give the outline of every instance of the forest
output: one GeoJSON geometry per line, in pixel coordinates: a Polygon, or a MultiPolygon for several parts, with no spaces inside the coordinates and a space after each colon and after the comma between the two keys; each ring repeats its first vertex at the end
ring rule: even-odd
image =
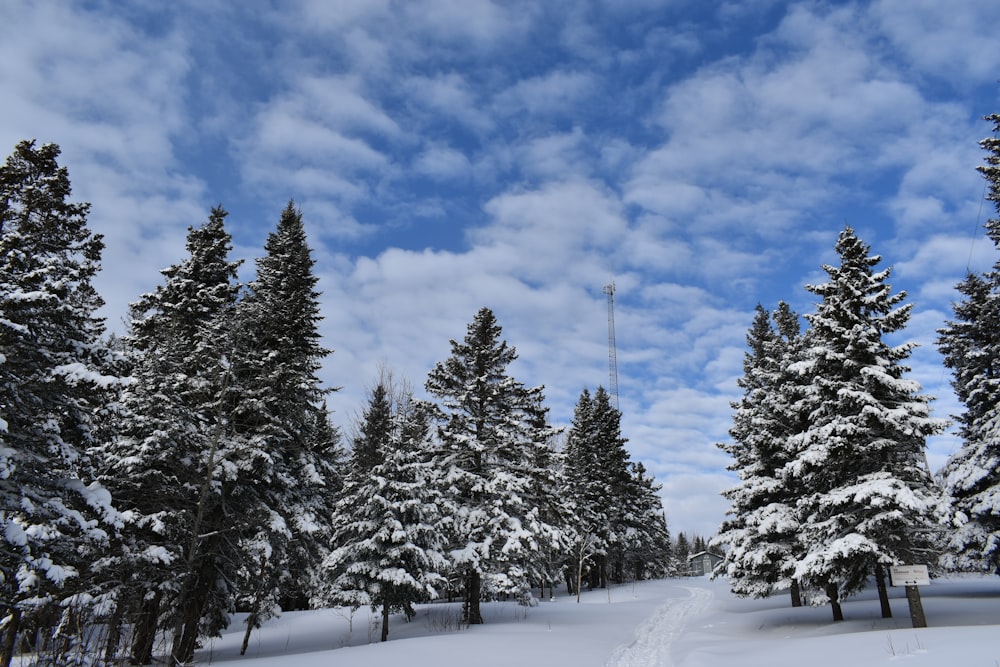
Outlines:
{"type": "MultiPolygon", "coordinates": [[[[100,268],[103,239],[88,229],[89,204],[72,202],[68,170],[58,164],[59,146],[22,141],[0,169],[0,497],[3,526],[0,667],[24,653],[48,656],[55,664],[190,663],[200,643],[227,628],[236,610],[246,613],[244,651],[252,632],[281,610],[331,606],[380,611],[383,642],[393,614],[412,615],[415,604],[437,599],[462,600],[463,623],[480,624],[482,601],[510,598],[528,606],[564,585],[569,592],[679,574],[686,555],[711,548],[724,555],[717,571],[738,595],[761,597],[788,590],[793,605],[830,603],[835,620],[842,618],[840,601],[875,582],[886,613],[886,570],[897,564],[927,564],[931,570],[1000,571],[1000,452],[996,435],[1000,397],[1000,265],[962,281],[952,320],[943,324],[937,341],[965,411],[956,417],[963,445],[937,476],[926,463],[925,440],[948,425],[929,414],[929,398],[906,373],[911,344],[890,344],[885,337],[903,331],[913,306],[889,284],[891,272],[848,225],[836,241],[839,264],[823,266],[829,281],[806,288],[818,298],[815,312],[798,315],[786,303],[756,308],[728,442],[718,444],[730,455],[737,483],[724,494],[733,506],[715,539],[671,540],[655,481],[626,449],[618,410],[605,388],[583,389],[566,430],[550,424],[543,387],[527,387],[508,373],[517,355],[489,307],[482,307],[425,379],[425,400],[386,367],[372,383],[354,432],[344,433],[330,422],[318,372],[329,351],[317,332],[322,309],[301,210],[290,200],[267,239],[253,279],[241,285],[221,206],[188,232],[185,256],[163,271],[160,285],[132,302],[125,336],[110,336],[96,313],[103,302],[91,283],[100,268]]],[[[1000,209],[1000,139],[984,139],[989,200],[1000,209]]],[[[1000,248],[1000,219],[990,219],[986,235],[1000,248]]]]}
{"type": "Polygon", "coordinates": [[[382,610],[381,640],[388,637],[390,613],[412,614],[413,604],[440,598],[461,599],[464,623],[481,624],[480,601],[506,598],[528,605],[562,583],[571,591],[677,573],[669,534],[656,483],[626,449],[618,411],[605,389],[583,390],[566,433],[548,423],[543,387],[527,387],[507,372],[516,356],[489,307],[476,312],[463,339],[451,341],[451,354],[428,373],[424,401],[386,368],[373,382],[356,433],[344,434],[329,419],[318,371],[329,351],[317,332],[322,309],[302,212],[290,201],[266,241],[252,281],[240,285],[224,208],[214,207],[202,225],[189,227],[185,256],[162,272],[162,283],[131,303],[126,335],[110,336],[96,313],[103,302],[91,283],[100,268],[103,239],[88,229],[89,203],[72,202],[68,170],[58,162],[59,146],[22,141],[0,169],[0,497],[3,525],[0,667],[22,654],[44,656],[55,664],[148,664],[166,655],[175,664],[190,664],[200,643],[226,629],[235,610],[247,613],[244,651],[252,632],[280,610],[333,606],[382,610]]]}

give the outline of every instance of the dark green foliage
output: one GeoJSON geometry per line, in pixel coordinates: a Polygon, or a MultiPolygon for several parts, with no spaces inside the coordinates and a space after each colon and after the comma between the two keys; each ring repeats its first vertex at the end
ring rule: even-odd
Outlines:
{"type": "Polygon", "coordinates": [[[106,481],[123,507],[138,517],[125,544],[130,595],[122,600],[132,618],[149,620],[137,623],[133,660],[143,662],[151,661],[151,634],[163,623],[174,630],[173,656],[183,662],[191,659],[200,633],[217,634],[227,623],[234,604],[234,564],[239,562],[239,523],[242,510],[234,494],[246,454],[236,444],[229,415],[236,386],[231,363],[234,345],[229,329],[235,314],[237,288],[235,281],[237,264],[227,259],[232,240],[224,227],[225,211],[216,207],[203,227],[188,229],[188,259],[163,271],[165,283],[133,304],[131,330],[127,339],[133,354],[133,383],[123,397],[124,413],[120,438],[106,448],[106,481]]]}
{"type": "Polygon", "coordinates": [[[568,535],[572,541],[568,558],[578,578],[585,570],[591,586],[606,586],[609,580],[620,583],[630,577],[640,578],[667,572],[671,569],[671,552],[668,533],[656,487],[641,465],[631,464],[620,429],[620,412],[611,405],[610,396],[601,386],[592,396],[585,387],[577,403],[563,456],[562,495],[567,505],[568,535]]]}
{"type": "Polygon", "coordinates": [[[22,617],[34,615],[38,624],[45,628],[45,607],[76,591],[100,595],[98,568],[106,564],[102,557],[120,520],[102,489],[89,485],[94,473],[89,456],[102,411],[112,395],[118,380],[113,374],[113,354],[100,339],[104,322],[94,314],[103,303],[90,283],[99,269],[103,240],[86,228],[89,204],[68,202],[71,190],[67,169],[58,165],[59,147],[51,143],[37,148],[34,141],[21,141],[0,169],[0,511],[4,528],[0,562],[0,610],[5,617],[0,664],[9,664],[22,617]]]}
{"type": "Polygon", "coordinates": [[[795,365],[800,375],[801,407],[809,417],[805,429],[792,437],[795,454],[783,470],[783,480],[798,492],[796,504],[801,550],[793,577],[836,598],[835,591],[847,596],[863,588],[876,567],[905,563],[927,563],[936,557],[937,520],[934,513],[941,495],[926,464],[925,437],[941,431],[945,423],[929,416],[929,398],[921,394],[918,382],[906,379],[904,362],[913,345],[890,346],[883,337],[901,330],[908,321],[911,306],[902,304],[905,293],[890,294],[889,270],[874,271],[880,261],[849,227],[840,234],[836,247],[840,260],[839,266],[824,266],[830,281],[806,288],[822,298],[814,313],[805,316],[810,324],[805,340],[803,360],[795,365]]]}
{"type": "Polygon", "coordinates": [[[741,483],[723,493],[733,504],[728,518],[723,524],[715,543],[727,545],[723,567],[734,594],[766,598],[775,590],[790,587],[798,551],[798,520],[795,513],[797,489],[780,475],[795,452],[790,439],[805,428],[807,417],[800,409],[799,381],[791,365],[799,360],[802,350],[798,315],[782,302],[776,311],[769,313],[758,304],[752,326],[747,335],[748,350],[744,359],[744,375],[738,382],[745,395],[734,405],[734,423],[729,432],[733,442],[718,445],[735,459],[729,468],[739,475],[741,483]]]}
{"type": "Polygon", "coordinates": [[[322,602],[356,609],[364,605],[381,611],[381,640],[388,639],[390,614],[400,612],[413,616],[413,604],[435,598],[443,585],[447,562],[443,554],[445,543],[442,527],[445,518],[441,513],[440,489],[433,482],[434,470],[430,463],[430,405],[412,400],[409,391],[392,389],[386,376],[373,389],[355,442],[356,447],[344,488],[333,515],[332,551],[323,564],[328,580],[319,595],[322,602]]]}
{"type": "Polygon", "coordinates": [[[484,590],[528,600],[535,566],[544,558],[546,544],[559,538],[558,528],[547,523],[542,509],[530,503],[536,481],[533,468],[551,431],[540,423],[542,388],[527,388],[507,374],[507,367],[516,357],[516,351],[500,339],[501,329],[491,311],[485,307],[477,313],[462,343],[451,341],[452,355],[432,369],[425,384],[427,392],[441,401],[437,414],[439,443],[433,462],[439,473],[444,513],[450,517],[450,560],[464,582],[467,622],[477,624],[482,622],[479,606],[484,590]]]}
{"type": "MultiPolygon", "coordinates": [[[[948,568],[966,570],[985,570],[1000,574],[1000,443],[997,437],[998,409],[1000,402],[1000,260],[990,270],[980,275],[970,274],[957,288],[964,298],[953,305],[955,318],[939,331],[938,344],[946,366],[953,371],[952,385],[964,409],[957,417],[962,446],[947,462],[941,473],[951,506],[953,529],[949,534],[948,551],[942,561],[948,568]]],[[[988,182],[988,199],[1000,210],[1000,115],[993,114],[985,119],[993,123],[994,135],[979,143],[987,153],[985,165],[977,167],[988,182]]],[[[996,248],[1000,249],[1000,219],[992,218],[986,222],[986,233],[996,248]]]]}
{"type": "Polygon", "coordinates": [[[290,201],[264,246],[265,255],[257,261],[257,273],[237,307],[233,328],[233,390],[230,394],[235,436],[243,450],[241,474],[232,492],[245,513],[246,527],[240,531],[239,598],[249,612],[247,634],[267,618],[281,601],[309,598],[309,582],[319,577],[316,571],[329,543],[329,519],[339,486],[337,434],[328,427],[325,410],[319,407],[324,394],[317,376],[322,359],[330,352],[319,344],[318,324],[321,319],[314,264],[306,238],[301,212],[290,201]]]}

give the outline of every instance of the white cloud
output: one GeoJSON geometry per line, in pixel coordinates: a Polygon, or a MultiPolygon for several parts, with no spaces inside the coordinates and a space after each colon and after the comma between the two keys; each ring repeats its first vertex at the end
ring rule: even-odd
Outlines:
{"type": "Polygon", "coordinates": [[[460,151],[444,146],[433,146],[420,153],[414,162],[413,167],[417,172],[438,180],[452,180],[457,179],[464,180],[470,178],[471,165],[465,154],[460,151]]]}
{"type": "Polygon", "coordinates": [[[872,5],[872,14],[880,23],[880,28],[892,41],[893,47],[908,57],[914,71],[942,79],[953,85],[995,81],[1000,63],[1000,44],[997,40],[995,28],[1000,22],[1000,6],[990,2],[971,2],[943,3],[932,0],[882,0],[872,5]]]}
{"type": "Polygon", "coordinates": [[[521,80],[506,90],[497,95],[495,105],[506,114],[522,111],[532,115],[566,114],[576,110],[583,100],[596,90],[596,80],[590,73],[568,70],[555,70],[543,75],[521,80]]]}

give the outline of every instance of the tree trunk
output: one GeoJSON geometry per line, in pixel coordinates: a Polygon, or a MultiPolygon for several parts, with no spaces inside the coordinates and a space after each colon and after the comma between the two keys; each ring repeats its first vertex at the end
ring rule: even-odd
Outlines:
{"type": "Polygon", "coordinates": [[[240,656],[245,655],[253,629],[259,626],[259,614],[261,606],[261,599],[267,572],[267,559],[261,557],[260,564],[260,568],[252,606],[246,620],[246,629],[241,649],[240,656]]]}
{"type": "Polygon", "coordinates": [[[837,584],[831,582],[826,585],[826,593],[830,601],[834,621],[843,621],[844,617],[838,596],[837,584]]]}
{"type": "Polygon", "coordinates": [[[888,596],[885,577],[885,572],[884,568],[881,564],[877,564],[875,568],[875,574],[876,582],[881,608],[881,612],[882,618],[892,618],[892,612],[888,596]]]}
{"type": "Polygon", "coordinates": [[[467,603],[466,620],[469,625],[474,625],[483,624],[483,619],[480,608],[482,583],[481,574],[477,571],[472,571],[469,575],[467,581],[467,603]]]}
{"type": "Polygon", "coordinates": [[[382,604],[382,619],[381,638],[381,642],[386,642],[388,638],[390,611],[390,604],[387,598],[382,604]]]}
{"type": "Polygon", "coordinates": [[[10,667],[12,660],[20,627],[21,617],[21,610],[15,606],[10,609],[10,613],[6,624],[3,629],[2,638],[0,645],[0,667],[10,667]]]}
{"type": "Polygon", "coordinates": [[[175,637],[171,659],[172,663],[176,665],[192,664],[197,644],[202,607],[201,602],[203,595],[191,596],[189,603],[183,611],[181,630],[180,636],[175,637]]]}
{"type": "Polygon", "coordinates": [[[258,615],[256,608],[248,614],[246,621],[246,627],[240,653],[241,656],[245,655],[253,629],[256,627],[258,615]]]}
{"type": "Polygon", "coordinates": [[[158,591],[149,598],[141,601],[138,613],[133,624],[133,633],[130,652],[130,663],[136,665],[147,665],[152,663],[152,652],[157,629],[160,603],[160,592],[158,591]]]}
{"type": "Polygon", "coordinates": [[[123,617],[123,610],[122,601],[118,599],[114,610],[108,622],[108,626],[107,635],[105,643],[105,662],[109,664],[113,664],[117,656],[119,644],[121,639],[121,632],[123,617]]]}
{"type": "Polygon", "coordinates": [[[793,578],[791,581],[790,594],[792,607],[801,607],[802,605],[801,592],[798,580],[793,578]]]}

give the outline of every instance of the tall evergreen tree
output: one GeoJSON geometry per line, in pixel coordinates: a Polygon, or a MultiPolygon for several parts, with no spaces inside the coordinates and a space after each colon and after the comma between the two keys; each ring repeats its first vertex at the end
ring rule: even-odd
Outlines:
{"type": "Polygon", "coordinates": [[[772,314],[758,304],[753,323],[747,335],[748,350],[744,359],[744,375],[738,382],[745,395],[734,405],[734,423],[729,432],[733,442],[718,445],[735,459],[729,468],[740,476],[740,484],[722,493],[733,503],[728,517],[714,543],[727,545],[723,567],[734,593],[744,596],[767,597],[776,589],[789,588],[793,606],[800,605],[797,582],[792,577],[798,554],[798,522],[795,512],[797,490],[779,474],[793,455],[789,438],[804,429],[808,420],[798,408],[797,383],[792,368],[802,350],[798,315],[782,302],[772,314]]]}
{"type": "Polygon", "coordinates": [[[570,592],[575,592],[579,602],[585,568],[593,566],[592,557],[599,553],[606,553],[606,541],[604,537],[609,520],[602,496],[604,488],[594,435],[594,400],[588,388],[584,388],[574,408],[574,412],[563,453],[563,464],[560,477],[561,487],[560,495],[567,501],[567,539],[570,540],[567,577],[570,592]]]}
{"type": "Polygon", "coordinates": [[[634,489],[629,457],[620,429],[620,412],[611,404],[610,396],[603,387],[598,387],[593,395],[585,388],[576,406],[564,453],[563,492],[571,505],[570,525],[574,532],[575,545],[572,549],[578,575],[585,566],[589,571],[591,586],[607,586],[609,577],[619,583],[624,580],[626,537],[630,530],[627,513],[630,500],[629,495],[634,489]]]}
{"type": "Polygon", "coordinates": [[[329,519],[339,485],[335,449],[314,440],[326,414],[317,414],[325,393],[317,376],[322,359],[330,352],[321,346],[318,326],[321,316],[313,262],[301,214],[290,201],[264,245],[265,255],[257,261],[257,273],[238,305],[233,336],[235,352],[233,366],[232,418],[237,437],[243,440],[247,454],[239,459],[246,466],[232,492],[240,496],[243,507],[257,507],[244,515],[248,522],[242,538],[241,595],[243,605],[249,609],[244,647],[252,629],[267,618],[281,601],[312,594],[303,587],[309,571],[322,561],[329,538],[329,519]]]}
{"type": "Polygon", "coordinates": [[[430,450],[430,406],[414,400],[408,391],[395,392],[382,378],[373,391],[355,443],[356,447],[340,501],[335,509],[332,550],[323,565],[331,580],[322,596],[323,601],[353,608],[368,606],[381,612],[381,641],[388,640],[390,613],[401,612],[412,617],[414,603],[436,598],[448,564],[444,555],[445,539],[441,531],[442,517],[439,510],[439,489],[431,483],[430,450]]]}
{"type": "Polygon", "coordinates": [[[537,507],[529,504],[538,441],[538,406],[542,400],[542,387],[527,388],[508,374],[507,367],[516,357],[516,350],[500,340],[501,330],[491,310],[482,307],[468,327],[464,342],[451,341],[451,356],[433,368],[424,386],[429,394],[441,400],[438,406],[438,447],[434,464],[440,472],[445,512],[451,519],[451,540],[450,559],[464,581],[467,623],[483,623],[480,607],[485,585],[487,592],[512,594],[526,601],[530,596],[531,563],[536,562],[543,550],[538,537],[554,533],[537,507]]]}
{"type": "Polygon", "coordinates": [[[663,577],[676,573],[676,566],[674,562],[670,535],[659,494],[660,486],[647,474],[643,464],[637,462],[630,465],[631,474],[628,490],[624,498],[624,523],[626,530],[623,539],[623,557],[626,574],[634,580],[663,577]]]}
{"type": "Polygon", "coordinates": [[[224,228],[225,210],[214,208],[204,226],[189,229],[187,244],[189,258],[164,270],[165,283],[133,304],[131,329],[127,340],[133,352],[133,381],[123,398],[122,436],[105,451],[107,470],[104,479],[136,521],[127,539],[134,587],[128,610],[135,632],[131,658],[142,665],[151,661],[154,634],[162,623],[175,630],[172,659],[182,663],[191,661],[200,633],[216,634],[226,626],[234,601],[235,564],[239,563],[240,509],[232,493],[246,453],[233,438],[231,408],[235,384],[232,370],[233,342],[230,336],[238,289],[235,280],[238,263],[227,260],[232,240],[224,228]]]}
{"type": "Polygon", "coordinates": [[[839,236],[836,246],[841,265],[824,267],[830,281],[806,288],[822,298],[814,313],[805,316],[811,325],[806,335],[804,360],[795,365],[801,376],[809,425],[790,439],[796,454],[784,469],[787,482],[802,491],[796,503],[802,552],[793,576],[826,592],[836,620],[842,618],[838,600],[863,588],[868,576],[889,565],[926,562],[936,556],[934,538],[937,526],[934,510],[941,496],[926,463],[925,438],[942,430],[945,422],[929,417],[929,398],[921,394],[918,382],[904,378],[908,370],[903,364],[913,345],[890,346],[882,337],[902,330],[909,318],[911,305],[902,305],[906,293],[891,294],[890,270],[873,271],[880,261],[848,226],[839,236]]]}
{"type": "Polygon", "coordinates": [[[69,202],[71,190],[67,169],[58,165],[59,147],[50,143],[37,148],[33,141],[21,141],[0,169],[0,519],[3,547],[0,551],[0,603],[4,618],[0,665],[9,665],[23,615],[82,589],[91,595],[100,591],[85,588],[91,565],[98,562],[119,519],[103,489],[89,484],[94,477],[88,450],[93,444],[97,417],[107,390],[119,381],[111,373],[112,354],[102,339],[103,321],[94,314],[103,303],[90,282],[99,270],[103,241],[87,229],[88,204],[69,202]]]}
{"type": "MultiPolygon", "coordinates": [[[[962,446],[946,463],[941,472],[954,526],[943,561],[947,567],[966,570],[988,570],[1000,575],[1000,262],[1000,261],[991,270],[980,275],[971,273],[957,288],[964,298],[954,305],[955,318],[939,331],[938,344],[946,366],[953,371],[952,386],[964,409],[957,417],[962,446]]],[[[980,145],[987,151],[986,165],[977,167],[988,182],[988,198],[1000,213],[1000,115],[994,114],[985,119],[993,123],[994,135],[981,141],[980,145]]],[[[992,218],[986,222],[986,235],[1000,250],[1000,219],[992,218]]]]}

